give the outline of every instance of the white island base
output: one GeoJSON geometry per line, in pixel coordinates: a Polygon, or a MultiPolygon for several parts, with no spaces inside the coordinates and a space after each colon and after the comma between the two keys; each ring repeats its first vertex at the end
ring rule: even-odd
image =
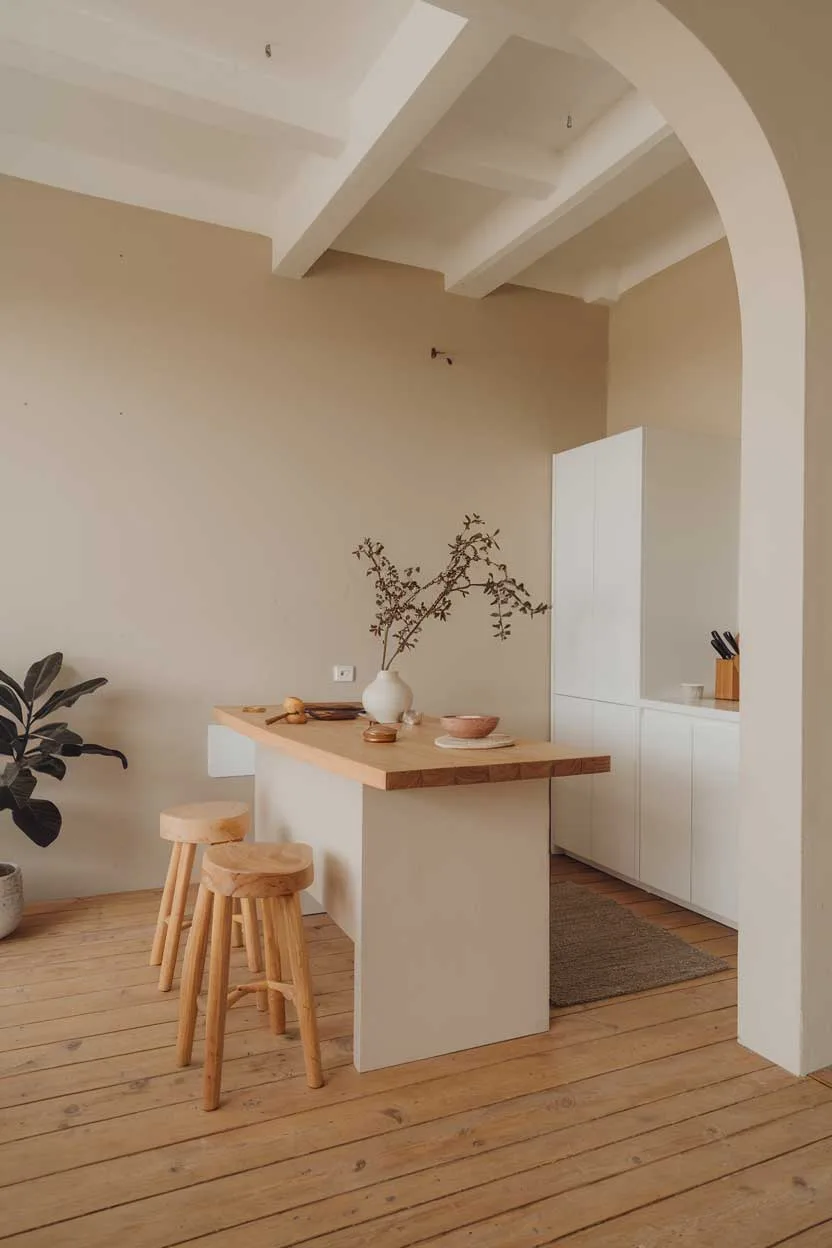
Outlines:
{"type": "Polygon", "coordinates": [[[316,882],[310,892],[317,906],[304,908],[325,911],[355,943],[354,1062],[361,1072],[549,1030],[549,909],[548,780],[538,780],[383,792],[258,744],[255,777],[255,824],[257,839],[306,842],[315,849],[316,882]]]}

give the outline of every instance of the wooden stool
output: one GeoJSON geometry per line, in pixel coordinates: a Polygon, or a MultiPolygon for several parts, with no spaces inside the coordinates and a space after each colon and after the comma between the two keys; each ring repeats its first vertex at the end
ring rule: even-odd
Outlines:
{"type": "MultiPolygon", "coordinates": [[[[184,915],[197,845],[242,841],[250,827],[250,811],[246,802],[214,801],[186,804],[165,809],[160,815],[160,837],[173,842],[169,865],[162,895],[150,960],[150,966],[161,966],[159,985],[160,991],[169,991],[172,987],[182,928],[189,925],[184,915]]],[[[252,905],[243,909],[242,918],[243,929],[250,937],[247,949],[252,970],[260,970],[259,947],[256,919],[252,905]]]]}
{"type": "Polygon", "coordinates": [[[276,1035],[285,1032],[285,998],[294,1001],[298,1016],[308,1085],[313,1089],[323,1085],[318,1030],[299,895],[314,879],[312,848],[298,843],[280,844],[228,844],[211,847],[204,855],[201,879],[183,970],[177,1050],[177,1065],[186,1066],[191,1062],[199,992],[201,988],[210,926],[211,946],[206,1026],[203,1104],[207,1111],[219,1106],[226,1010],[247,993],[267,994],[271,1029],[276,1035]],[[263,921],[266,979],[229,989],[229,970],[233,901],[236,897],[253,907],[259,900],[263,921]],[[281,965],[281,945],[289,964],[291,982],[284,981],[281,965]]]}

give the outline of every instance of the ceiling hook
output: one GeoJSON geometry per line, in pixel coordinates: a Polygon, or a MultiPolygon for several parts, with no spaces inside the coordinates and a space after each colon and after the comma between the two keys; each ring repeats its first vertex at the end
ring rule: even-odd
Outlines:
{"type": "Polygon", "coordinates": [[[453,359],[448,354],[448,353],[434,346],[432,346],[430,354],[432,359],[443,358],[448,365],[453,365],[453,359]]]}

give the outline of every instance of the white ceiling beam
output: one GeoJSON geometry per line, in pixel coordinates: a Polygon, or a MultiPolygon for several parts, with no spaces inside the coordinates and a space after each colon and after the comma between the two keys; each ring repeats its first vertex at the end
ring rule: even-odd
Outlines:
{"type": "Polygon", "coordinates": [[[622,265],[619,277],[619,289],[622,294],[651,277],[705,249],[725,237],[725,227],[715,205],[710,211],[701,213],[668,236],[652,242],[637,255],[631,257],[622,265]]]}
{"type": "Polygon", "coordinates": [[[415,153],[414,163],[422,170],[525,198],[544,199],[551,195],[557,183],[561,161],[557,154],[537,145],[497,136],[471,136],[462,137],[455,142],[426,143],[415,153]]]}
{"type": "Polygon", "coordinates": [[[25,136],[0,132],[0,173],[91,196],[255,233],[267,234],[272,208],[271,202],[263,197],[201,181],[102,157],[60,144],[52,144],[25,136]]]}
{"type": "Polygon", "coordinates": [[[280,276],[302,277],[371,198],[421,142],[467,86],[479,74],[504,41],[505,33],[417,0],[352,99],[349,140],[338,158],[310,160],[292,188],[276,205],[273,239],[273,270],[280,276]]]}
{"type": "Polygon", "coordinates": [[[343,104],[317,85],[283,80],[276,73],[257,70],[145,32],[56,0],[5,0],[0,6],[0,63],[120,97],[127,100],[241,132],[274,138],[276,131],[293,145],[322,154],[336,154],[345,144],[347,128],[343,104]]]}
{"type": "Polygon", "coordinates": [[[650,278],[725,238],[725,228],[716,209],[713,205],[710,210],[700,212],[645,242],[642,246],[606,260],[602,259],[592,268],[577,272],[573,270],[541,276],[537,281],[525,280],[520,284],[551,293],[568,295],[592,303],[614,304],[625,293],[650,278]]]}
{"type": "Polygon", "coordinates": [[[486,295],[633,196],[685,159],[685,154],[666,122],[651,103],[632,90],[590,127],[564,152],[558,185],[547,199],[535,204],[509,204],[493,215],[462,250],[451,271],[446,274],[446,290],[478,298],[486,295]]]}
{"type": "Polygon", "coordinates": [[[543,0],[548,10],[544,15],[518,11],[515,0],[435,0],[444,8],[467,17],[481,17],[502,25],[510,34],[586,60],[601,61],[599,54],[575,34],[572,28],[575,16],[587,0],[543,0]]]}

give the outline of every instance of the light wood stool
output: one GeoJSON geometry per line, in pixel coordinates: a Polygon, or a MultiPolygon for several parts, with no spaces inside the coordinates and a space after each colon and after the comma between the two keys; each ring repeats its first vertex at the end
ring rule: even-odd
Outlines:
{"type": "Polygon", "coordinates": [[[228,844],[211,847],[204,855],[200,885],[183,970],[177,1050],[178,1066],[191,1064],[198,998],[202,983],[210,925],[211,947],[206,1023],[203,1105],[207,1111],[219,1106],[226,1016],[227,1008],[248,993],[267,994],[271,1029],[276,1034],[285,1033],[285,999],[293,1000],[297,1010],[308,1086],[318,1089],[323,1083],[318,1032],[299,893],[315,879],[311,847],[298,843],[279,844],[228,844]],[[263,921],[266,979],[228,989],[233,901],[236,897],[253,908],[259,900],[263,921]],[[284,981],[281,964],[281,947],[288,961],[292,981],[284,981]]]}
{"type": "MultiPolygon", "coordinates": [[[[176,806],[164,810],[160,817],[160,837],[172,842],[170,861],[164,886],[150,958],[150,966],[160,966],[159,989],[168,992],[172,986],[182,929],[190,925],[184,916],[197,846],[242,841],[250,828],[250,812],[247,803],[230,801],[209,801],[176,806]]],[[[249,938],[247,945],[250,968],[255,971],[261,969],[259,954],[259,938],[253,904],[242,908],[241,921],[243,930],[249,938]]]]}

